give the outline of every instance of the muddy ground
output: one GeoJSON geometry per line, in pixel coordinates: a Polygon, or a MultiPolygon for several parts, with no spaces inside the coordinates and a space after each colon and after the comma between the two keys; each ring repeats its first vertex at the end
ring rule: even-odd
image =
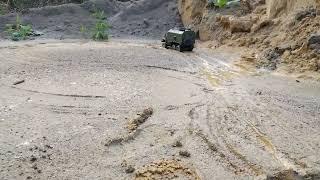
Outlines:
{"type": "Polygon", "coordinates": [[[0,179],[143,179],[147,177],[158,179],[264,179],[268,178],[289,179],[319,179],[320,167],[320,86],[319,82],[295,79],[278,74],[258,71],[235,61],[240,57],[236,50],[215,51],[197,47],[193,53],[181,53],[176,51],[163,49],[158,42],[146,40],[137,41],[127,40],[113,40],[101,43],[79,40],[38,40],[14,43],[6,41],[0,43],[0,179]]]}

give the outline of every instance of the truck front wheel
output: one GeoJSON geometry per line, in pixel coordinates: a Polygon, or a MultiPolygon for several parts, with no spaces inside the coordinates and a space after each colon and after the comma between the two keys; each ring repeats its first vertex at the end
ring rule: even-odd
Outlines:
{"type": "Polygon", "coordinates": [[[179,45],[177,45],[176,48],[177,51],[182,52],[183,52],[183,48],[179,45]]]}
{"type": "Polygon", "coordinates": [[[166,42],[162,43],[162,47],[166,48],[167,50],[168,48],[168,47],[166,43],[164,43],[166,42]]]}

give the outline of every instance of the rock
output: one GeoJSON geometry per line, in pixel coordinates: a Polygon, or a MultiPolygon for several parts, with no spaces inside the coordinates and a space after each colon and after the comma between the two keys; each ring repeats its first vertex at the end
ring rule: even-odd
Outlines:
{"type": "Polygon", "coordinates": [[[267,178],[267,180],[289,180],[300,179],[304,179],[303,176],[299,175],[299,173],[291,169],[287,170],[285,170],[272,175],[268,175],[267,178]]]}
{"type": "Polygon", "coordinates": [[[298,12],[295,16],[295,20],[300,21],[307,17],[315,17],[316,15],[316,9],[314,8],[309,8],[298,12]]]}
{"type": "Polygon", "coordinates": [[[182,145],[181,141],[178,140],[176,141],[172,144],[172,147],[182,147],[182,145]]]}
{"type": "Polygon", "coordinates": [[[184,150],[180,150],[182,151],[179,151],[179,155],[185,157],[190,157],[191,155],[188,151],[184,150]]]}
{"type": "Polygon", "coordinates": [[[132,166],[130,165],[126,167],[125,172],[129,174],[134,172],[135,170],[136,169],[132,166]]]}
{"type": "Polygon", "coordinates": [[[268,50],[264,51],[262,57],[258,59],[257,63],[257,67],[259,68],[264,67],[262,68],[266,68],[270,70],[274,70],[277,69],[277,66],[280,60],[281,56],[284,52],[284,50],[276,47],[277,48],[266,49],[268,50]]]}
{"type": "Polygon", "coordinates": [[[313,49],[311,50],[315,50],[316,53],[320,54],[320,34],[313,34],[313,36],[312,34],[308,40],[308,48],[313,49]]]}
{"type": "Polygon", "coordinates": [[[31,156],[30,161],[30,162],[34,162],[37,161],[37,158],[33,156],[31,156]]]}
{"type": "Polygon", "coordinates": [[[149,27],[150,24],[148,20],[147,19],[143,19],[143,27],[145,28],[149,27]]]}
{"type": "Polygon", "coordinates": [[[268,19],[264,19],[266,20],[263,20],[256,24],[252,26],[251,31],[252,32],[256,32],[265,27],[269,26],[273,24],[273,21],[268,19]]]}
{"type": "Polygon", "coordinates": [[[242,32],[250,32],[253,25],[253,21],[252,20],[248,18],[244,18],[242,17],[238,18],[233,16],[217,16],[216,19],[219,23],[220,22],[225,29],[229,29],[231,33],[242,32]]]}

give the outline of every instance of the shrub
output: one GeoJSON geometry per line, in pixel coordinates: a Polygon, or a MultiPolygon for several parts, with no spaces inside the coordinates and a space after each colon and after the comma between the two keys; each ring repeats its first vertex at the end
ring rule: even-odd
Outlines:
{"type": "Polygon", "coordinates": [[[14,41],[24,40],[28,38],[33,32],[32,27],[29,25],[22,25],[21,22],[20,17],[21,16],[17,15],[15,24],[7,24],[6,27],[6,32],[10,34],[11,39],[14,41]]]}
{"type": "Polygon", "coordinates": [[[108,34],[109,26],[106,22],[102,21],[97,21],[99,22],[96,22],[95,26],[92,32],[93,32],[92,38],[95,40],[101,41],[104,40],[108,40],[108,34]]]}
{"type": "Polygon", "coordinates": [[[0,3],[0,15],[3,15],[7,13],[7,8],[6,4],[5,4],[1,2],[0,3]]]}
{"type": "MultiPolygon", "coordinates": [[[[91,28],[91,38],[94,40],[99,41],[108,40],[109,36],[109,32],[110,26],[107,21],[104,11],[95,11],[96,12],[92,14],[94,18],[95,16],[96,21],[94,27],[91,28]]],[[[85,38],[88,33],[88,31],[86,27],[82,25],[80,28],[80,32],[84,35],[85,38]]]]}
{"type": "Polygon", "coordinates": [[[104,11],[97,11],[92,15],[96,18],[96,22],[94,28],[92,30],[92,38],[95,40],[100,41],[104,40],[108,40],[108,32],[110,27],[106,20],[106,17],[104,11]]]}

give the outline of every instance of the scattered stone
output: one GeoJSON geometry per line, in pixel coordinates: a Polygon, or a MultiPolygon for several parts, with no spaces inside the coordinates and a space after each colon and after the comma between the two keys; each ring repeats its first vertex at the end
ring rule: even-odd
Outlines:
{"type": "Polygon", "coordinates": [[[182,147],[183,146],[181,142],[181,141],[178,140],[176,141],[172,144],[172,147],[182,147]]]}
{"type": "Polygon", "coordinates": [[[308,47],[313,50],[315,50],[316,53],[320,54],[320,34],[313,34],[313,36],[312,34],[308,40],[308,47]]]}
{"type": "Polygon", "coordinates": [[[190,157],[191,155],[188,151],[184,150],[180,150],[182,151],[179,151],[179,155],[185,157],[190,157]]]}
{"type": "Polygon", "coordinates": [[[298,83],[300,83],[300,81],[298,80],[295,81],[298,83]]]}
{"type": "Polygon", "coordinates": [[[270,70],[274,70],[277,69],[277,65],[279,64],[280,60],[281,57],[285,50],[286,49],[284,49],[278,47],[274,48],[268,49],[263,53],[262,58],[259,58],[257,64],[258,62],[257,67],[260,68],[266,68],[270,70]]]}
{"type": "Polygon", "coordinates": [[[30,161],[30,162],[34,163],[33,162],[37,161],[37,158],[33,156],[31,156],[30,161]]]}
{"type": "Polygon", "coordinates": [[[99,113],[98,115],[101,116],[103,114],[99,113]]]}
{"type": "Polygon", "coordinates": [[[317,14],[316,9],[312,8],[308,8],[308,9],[298,12],[295,16],[295,19],[298,21],[300,21],[307,17],[316,17],[317,14]]]}
{"type": "Polygon", "coordinates": [[[129,174],[134,172],[135,170],[135,168],[133,166],[129,165],[128,167],[127,165],[125,172],[129,174]]]}
{"type": "Polygon", "coordinates": [[[39,169],[38,168],[36,164],[35,164],[31,167],[35,170],[39,169]]]}
{"type": "Polygon", "coordinates": [[[45,147],[49,149],[53,149],[53,147],[49,145],[45,145],[45,147]]]}
{"type": "Polygon", "coordinates": [[[269,175],[267,176],[267,180],[288,180],[303,179],[303,176],[300,175],[295,171],[291,169],[287,170],[285,170],[277,173],[273,175],[269,175]]]}
{"type": "Polygon", "coordinates": [[[178,107],[177,106],[169,105],[166,107],[165,106],[165,110],[171,111],[172,110],[178,109],[178,107]]]}

